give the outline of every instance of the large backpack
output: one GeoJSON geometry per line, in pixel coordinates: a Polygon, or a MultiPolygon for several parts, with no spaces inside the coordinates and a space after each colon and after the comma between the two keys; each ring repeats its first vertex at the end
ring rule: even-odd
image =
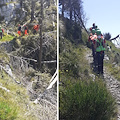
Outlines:
{"type": "Polygon", "coordinates": [[[106,51],[105,50],[104,40],[102,39],[101,38],[99,42],[98,38],[97,41],[96,40],[97,44],[96,52],[106,51]]]}

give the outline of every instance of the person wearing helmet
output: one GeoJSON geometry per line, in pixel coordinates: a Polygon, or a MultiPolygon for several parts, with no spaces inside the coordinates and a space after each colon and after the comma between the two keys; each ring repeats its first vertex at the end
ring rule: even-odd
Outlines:
{"type": "Polygon", "coordinates": [[[19,23],[18,28],[18,32],[17,32],[20,37],[21,35],[21,25],[19,23]]]}
{"type": "Polygon", "coordinates": [[[101,31],[99,31],[101,30],[97,31],[97,39],[95,43],[96,57],[97,70],[98,74],[103,74],[103,62],[104,56],[105,46],[105,42],[103,38],[101,38],[101,31]]]}
{"type": "MultiPolygon", "coordinates": [[[[90,28],[90,33],[88,42],[89,41],[91,41],[91,46],[93,59],[93,64],[95,65],[95,53],[96,55],[95,50],[95,42],[97,38],[96,30],[97,26],[96,27],[94,22],[93,24],[93,27],[90,28]]],[[[95,66],[93,67],[95,68],[95,66]]]]}
{"type": "Polygon", "coordinates": [[[24,27],[24,35],[28,35],[28,28],[25,24],[24,27]]]}
{"type": "Polygon", "coordinates": [[[91,43],[92,54],[93,58],[93,63],[95,63],[95,49],[94,44],[95,46],[95,41],[97,38],[96,32],[94,35],[91,33],[90,33],[88,41],[91,43]]]}
{"type": "Polygon", "coordinates": [[[33,28],[33,34],[36,34],[40,27],[40,25],[36,24],[38,25],[34,25],[33,28]]]}

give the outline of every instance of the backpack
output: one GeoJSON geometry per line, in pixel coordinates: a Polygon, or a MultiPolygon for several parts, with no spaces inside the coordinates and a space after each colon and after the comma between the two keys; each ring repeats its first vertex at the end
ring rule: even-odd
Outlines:
{"type": "Polygon", "coordinates": [[[100,42],[97,38],[97,42],[96,40],[97,44],[96,52],[106,51],[105,50],[105,48],[103,39],[100,39],[100,42]]]}

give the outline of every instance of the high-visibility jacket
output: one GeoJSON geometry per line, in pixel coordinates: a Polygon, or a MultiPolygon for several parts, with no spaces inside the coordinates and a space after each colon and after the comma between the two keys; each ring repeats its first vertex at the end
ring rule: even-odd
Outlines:
{"type": "Polygon", "coordinates": [[[103,39],[98,40],[97,38],[96,45],[97,43],[96,52],[106,51],[105,50],[105,44],[103,39]]]}
{"type": "Polygon", "coordinates": [[[39,25],[34,25],[33,29],[37,31],[38,31],[39,27],[39,25]]]}
{"type": "Polygon", "coordinates": [[[37,29],[37,25],[33,25],[35,26],[32,28],[37,29]]]}

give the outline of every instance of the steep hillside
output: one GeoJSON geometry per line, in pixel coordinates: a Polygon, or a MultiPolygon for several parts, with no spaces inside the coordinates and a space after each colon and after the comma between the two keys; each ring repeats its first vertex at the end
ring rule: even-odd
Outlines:
{"type": "MultiPolygon", "coordinates": [[[[78,40],[81,42],[77,43],[71,36],[65,36],[65,32],[68,32],[66,26],[65,22],[61,21],[60,22],[60,88],[59,86],[60,92],[60,119],[63,120],[63,119],[70,120],[68,119],[75,120],[73,119],[80,120],[78,119],[84,120],[88,120],[86,119],[93,120],[104,120],[102,119],[109,120],[116,120],[119,115],[119,114],[116,115],[117,111],[116,104],[117,103],[115,99],[117,99],[113,95],[109,86],[110,84],[109,80],[110,74],[109,76],[106,72],[104,80],[102,76],[95,75],[97,74],[93,72],[92,64],[92,60],[91,51],[87,46],[90,46],[87,42],[88,37],[86,33],[82,29],[82,39],[78,40]]],[[[114,80],[116,79],[112,78],[110,79],[114,80]]],[[[76,29],[72,29],[73,31],[76,29]]],[[[113,86],[112,82],[111,83],[113,86]]]]}
{"type": "MultiPolygon", "coordinates": [[[[0,41],[0,98],[0,120],[57,120],[57,86],[55,83],[50,90],[48,87],[53,81],[52,77],[56,71],[57,47],[57,33],[56,28],[57,24],[56,5],[56,1],[52,1],[50,0],[44,3],[45,7],[43,11],[44,15],[42,34],[43,41],[42,46],[42,65],[41,69],[38,67],[40,42],[40,28],[36,34],[33,34],[33,27],[35,24],[39,24],[40,14],[40,3],[37,1],[33,1],[36,2],[34,20],[30,22],[31,16],[31,1],[27,0],[23,1],[24,11],[22,11],[20,7],[16,7],[19,1],[16,0],[14,10],[11,14],[15,12],[15,16],[10,17],[10,20],[6,23],[5,19],[0,20],[1,25],[4,30],[4,34],[2,39],[0,41]],[[22,28],[22,35],[20,36],[17,34],[18,24],[21,24],[22,28]],[[28,26],[29,31],[28,35],[24,36],[24,25],[28,26]],[[26,15],[24,14],[25,10],[28,10],[26,15]],[[20,12],[22,12],[23,16],[19,17],[21,15],[20,12]]],[[[8,1],[8,3],[0,7],[10,5],[13,3],[8,1]]]]}

